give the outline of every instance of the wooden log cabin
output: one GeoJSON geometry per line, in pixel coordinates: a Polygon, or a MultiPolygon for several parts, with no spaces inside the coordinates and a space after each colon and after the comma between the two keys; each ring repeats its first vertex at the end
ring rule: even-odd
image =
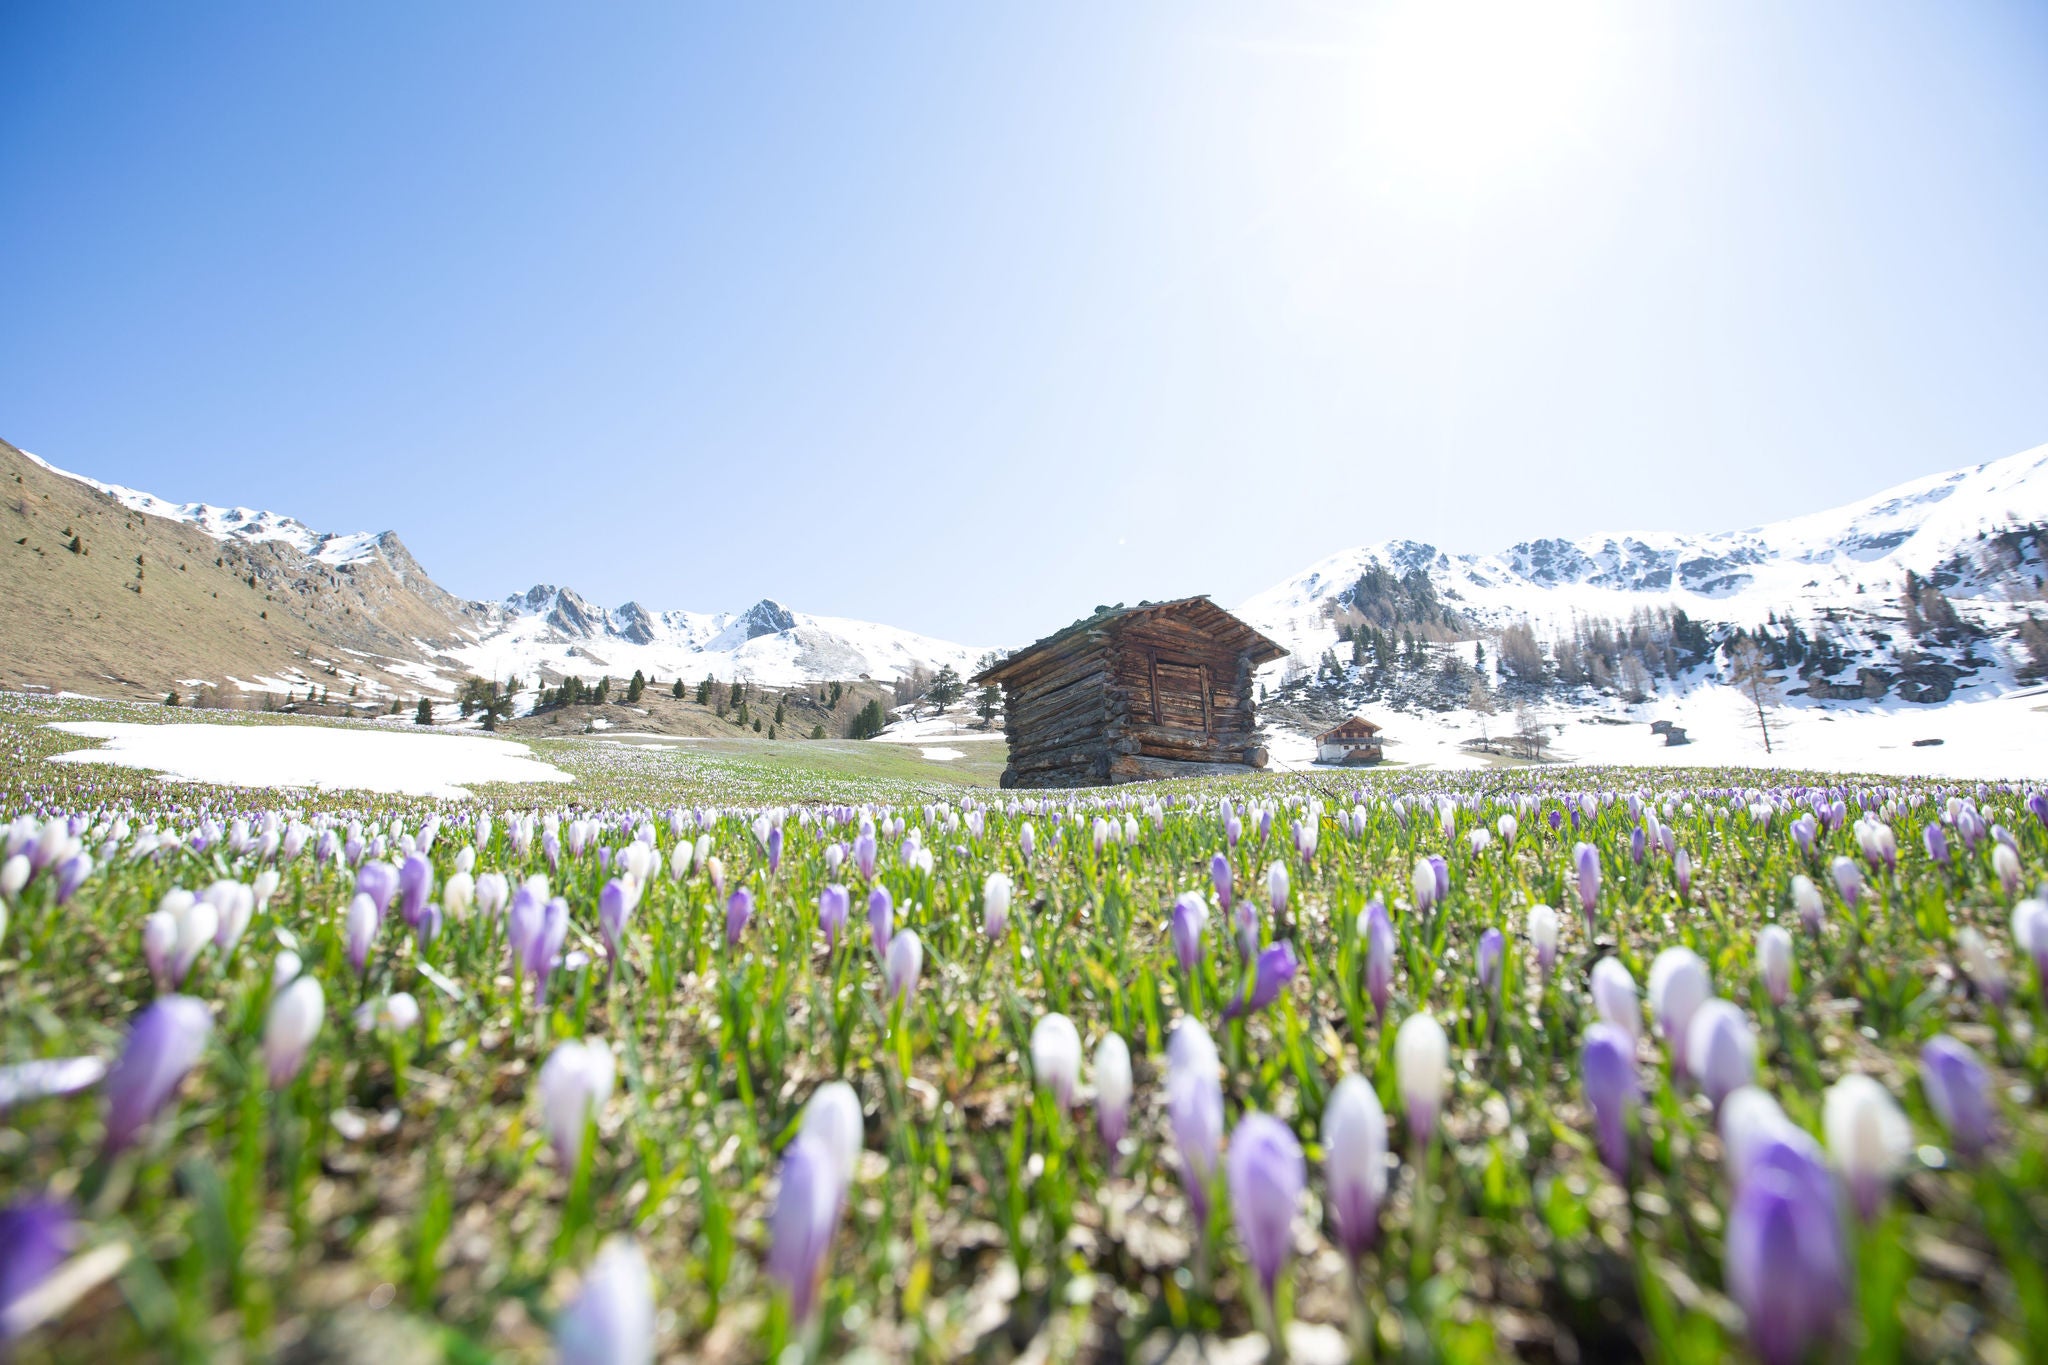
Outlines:
{"type": "Polygon", "coordinates": [[[1003,690],[1009,763],[1001,778],[1003,787],[1072,787],[1260,768],[1268,761],[1263,735],[1257,723],[1253,676],[1257,667],[1285,656],[1285,650],[1202,595],[1166,602],[1103,609],[995,664],[974,678],[977,684],[999,684],[1003,690]]]}

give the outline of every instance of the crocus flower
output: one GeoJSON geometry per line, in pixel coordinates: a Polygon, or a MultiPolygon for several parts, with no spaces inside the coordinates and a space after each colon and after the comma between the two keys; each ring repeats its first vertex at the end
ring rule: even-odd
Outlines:
{"type": "Polygon", "coordinates": [[[510,897],[509,883],[504,875],[496,872],[487,872],[477,877],[476,884],[475,906],[479,914],[488,918],[496,915],[508,905],[510,897]]]}
{"type": "Polygon", "coordinates": [[[1620,1029],[1632,1040],[1640,1038],[1642,1031],[1641,1008],[1635,980],[1619,959],[1612,956],[1603,956],[1595,965],[1590,976],[1590,988],[1596,1008],[1602,1020],[1620,1029]]]}
{"type": "Polygon", "coordinates": [[[1698,1082],[1710,1102],[1718,1106],[1728,1093],[1751,1082],[1754,1075],[1757,1043],[1754,1034],[1740,1008],[1725,999],[1707,999],[1693,1012],[1686,1030],[1684,1042],[1687,1069],[1698,1082]]]}
{"type": "Polygon", "coordinates": [[[1435,879],[1434,904],[1441,905],[1447,901],[1449,887],[1449,862],[1441,855],[1431,854],[1427,859],[1435,879]]]}
{"type": "Polygon", "coordinates": [[[1035,832],[1031,822],[1027,821],[1021,825],[1018,835],[1018,840],[1020,852],[1027,861],[1033,856],[1035,849],[1035,832]]]}
{"type": "Polygon", "coordinates": [[[610,959],[615,963],[622,955],[623,937],[627,922],[640,896],[639,882],[628,879],[615,878],[608,881],[600,894],[599,905],[600,930],[610,959]]]}
{"type": "Polygon", "coordinates": [[[1949,1134],[1951,1145],[1957,1153],[1969,1161],[1978,1158],[1991,1143],[1993,1108],[1989,1073],[1974,1051],[1948,1034],[1938,1034],[1923,1046],[1920,1056],[1920,1079],[1928,1104],[1949,1134]]]}
{"type": "Polygon", "coordinates": [[[1298,972],[1298,962],[1291,943],[1282,942],[1267,947],[1258,954],[1253,970],[1253,980],[1246,994],[1232,1001],[1225,1009],[1226,1018],[1256,1012],[1271,1005],[1298,972]]]}
{"type": "Polygon", "coordinates": [[[1012,880],[1006,873],[998,871],[988,874],[983,887],[984,933],[991,940],[1000,940],[1006,935],[1014,888],[1012,880]]]}
{"type": "Polygon", "coordinates": [[[1051,1093],[1062,1111],[1070,1109],[1079,1079],[1082,1056],[1082,1045],[1078,1030],[1068,1017],[1059,1013],[1047,1013],[1034,1024],[1030,1042],[1032,1063],[1037,1082],[1051,1093]]]}
{"type": "Polygon", "coordinates": [[[273,963],[272,976],[272,986],[273,992],[279,991],[301,974],[303,964],[299,954],[288,949],[280,952],[273,963]]]}
{"type": "Polygon", "coordinates": [[[1783,1005],[1788,998],[1793,960],[1793,944],[1789,933],[1779,925],[1768,925],[1757,932],[1756,953],[1759,976],[1774,1004],[1783,1005]]]}
{"type": "Polygon", "coordinates": [[[725,924],[725,937],[728,948],[733,949],[737,948],[751,920],[753,912],[753,897],[747,887],[742,885],[735,888],[728,899],[725,924]]]}
{"type": "Polygon", "coordinates": [[[144,1127],[161,1111],[187,1073],[203,1054],[214,1024],[205,1005],[192,997],[172,994],[159,997],[136,1017],[121,1055],[107,1073],[104,1085],[107,1101],[105,1146],[112,1153],[129,1147],[144,1127]]]}
{"type": "Polygon", "coordinates": [[[1169,931],[1178,962],[1183,972],[1192,973],[1200,962],[1207,919],[1207,908],[1200,893],[1191,891],[1182,893],[1176,900],[1170,916],[1169,931]]]}
{"type": "Polygon", "coordinates": [[[629,1237],[617,1234],[605,1242],[585,1276],[578,1295],[555,1321],[555,1341],[559,1365],[646,1365],[654,1359],[655,1313],[651,1276],[639,1245],[629,1237]]]}
{"type": "Polygon", "coordinates": [[[906,929],[894,935],[889,944],[885,961],[886,994],[893,1001],[904,1001],[915,992],[920,978],[923,959],[922,941],[914,930],[906,929]]]}
{"type": "Polygon", "coordinates": [[[476,880],[472,874],[466,871],[459,871],[448,879],[443,891],[442,903],[449,917],[458,921],[466,919],[476,900],[476,880]]]}
{"type": "Polygon", "coordinates": [[[77,853],[63,860],[56,868],[55,901],[60,906],[66,904],[89,875],[94,865],[92,857],[84,853],[77,853]]]}
{"type": "Polygon", "coordinates": [[[851,1185],[864,1144],[864,1118],[859,1100],[851,1085],[841,1079],[819,1085],[807,1102],[801,1119],[800,1134],[816,1139],[834,1159],[837,1178],[843,1190],[851,1185]]]}
{"type": "Polygon", "coordinates": [[[555,962],[566,939],[569,920],[569,910],[566,900],[559,896],[548,900],[542,911],[540,930],[531,942],[528,972],[537,1000],[545,1000],[555,962]]]}
{"type": "MultiPolygon", "coordinates": [[[[1673,872],[1682,900],[1689,900],[1692,874],[1692,861],[1688,850],[1680,846],[1673,853],[1673,872]]],[[[1671,832],[1667,826],[1665,833],[1668,838],[1671,832]]]]}
{"type": "Polygon", "coordinates": [[[818,906],[818,919],[820,930],[824,934],[828,949],[836,947],[837,940],[845,925],[850,912],[850,897],[847,888],[843,884],[829,883],[821,891],[818,906]]]}
{"type": "MultiPolygon", "coordinates": [[[[405,857],[397,872],[397,898],[402,919],[408,926],[416,929],[432,889],[434,878],[432,866],[426,858],[416,853],[405,857]]],[[[363,883],[359,873],[358,887],[363,883]]]]}
{"type": "Polygon", "coordinates": [[[171,975],[171,966],[178,941],[178,922],[174,914],[165,910],[157,910],[144,917],[141,935],[144,958],[159,991],[170,989],[174,984],[171,975]]]}
{"type": "Polygon", "coordinates": [[[2008,844],[2001,842],[1992,850],[1992,863],[1994,872],[1999,879],[2005,895],[2010,898],[2016,895],[2021,885],[2023,875],[2018,853],[2008,844]]]}
{"type": "Polygon", "coordinates": [[[1505,942],[1504,937],[1498,927],[1490,927],[1481,935],[1476,954],[1476,968],[1481,990],[1489,996],[1496,995],[1500,989],[1505,942]]]}
{"type": "Polygon", "coordinates": [[[1189,1201],[1198,1224],[1206,1221],[1209,1205],[1209,1187],[1214,1174],[1223,1132],[1224,1106],[1218,1071],[1219,1061],[1212,1039],[1199,1021],[1184,1017],[1170,1039],[1168,1056],[1167,1111],[1189,1201]]]}
{"type": "Polygon", "coordinates": [[[1629,1160],[1628,1122],[1641,1097],[1634,1056],[1634,1039],[1614,1024],[1597,1022],[1586,1028],[1581,1055],[1581,1077],[1586,1099],[1594,1114],[1597,1145],[1603,1162],[1618,1179],[1626,1179],[1629,1160]]]}
{"type": "Polygon", "coordinates": [[[1437,880],[1434,868],[1426,857],[1419,857],[1414,866],[1411,877],[1411,888],[1415,909],[1418,914],[1426,914],[1434,904],[1436,899],[1437,880]]]}
{"type": "Polygon", "coordinates": [[[1226,1160],[1232,1212],[1237,1232],[1270,1306],[1288,1249],[1292,1224],[1306,1183],[1305,1161],[1299,1144],[1288,1126],[1271,1116],[1255,1112],[1244,1115],[1232,1136],[1226,1160]]]}
{"type": "Polygon", "coordinates": [[[1560,932],[1560,919],[1555,909],[1543,904],[1531,906],[1527,916],[1527,934],[1535,954],[1541,977],[1547,984],[1552,973],[1558,952],[1560,932]]]}
{"type": "Polygon", "coordinates": [[[1386,1164],[1387,1140],[1386,1117],[1373,1087],[1354,1073],[1339,1080],[1324,1108],[1322,1133],[1327,1199],[1334,1220],[1337,1242],[1354,1264],[1376,1239],[1378,1212],[1386,1193],[1388,1174],[1386,1164]]]}
{"type": "Polygon", "coordinates": [[[1369,998],[1373,1001],[1377,1020],[1384,1021],[1393,978],[1395,941],[1389,918],[1383,903],[1374,898],[1361,914],[1358,928],[1366,943],[1365,983],[1369,998]]]}
{"type": "Polygon", "coordinates": [[[273,1088],[283,1087],[298,1074],[324,1018],[324,994],[317,978],[302,974],[282,988],[272,1000],[265,1027],[263,1047],[269,1082],[273,1088]]]}
{"type": "Polygon", "coordinates": [[[399,888],[399,873],[387,863],[372,859],[358,870],[355,882],[355,893],[369,896],[375,906],[380,918],[386,913],[399,888]]]}
{"type": "Polygon", "coordinates": [[[1589,932],[1594,926],[1602,875],[1598,851],[1589,843],[1579,842],[1574,849],[1575,887],[1589,932]]]}
{"type": "Polygon", "coordinates": [[[770,1248],[764,1269],[790,1295],[792,1317],[799,1325],[810,1320],[844,1202],[844,1188],[839,1176],[838,1158],[819,1138],[801,1133],[784,1151],[779,1173],[777,1197],[769,1218],[770,1248]]]}
{"type": "Polygon", "coordinates": [[[1114,1154],[1126,1131],[1133,1086],[1131,1063],[1128,1045],[1120,1035],[1113,1032],[1105,1035],[1096,1047],[1093,1059],[1093,1075],[1095,1088],[1098,1131],[1106,1148],[1114,1154]]]}
{"type": "Polygon", "coordinates": [[[1418,1013],[1404,1020],[1396,1034],[1394,1054],[1398,1086],[1404,1102],[1411,1139],[1420,1145],[1432,1137],[1449,1084],[1449,1042],[1440,1024],[1428,1013],[1418,1013]]]}
{"type": "Polygon", "coordinates": [[[574,1172],[581,1158],[586,1124],[602,1110],[612,1092],[616,1064],[607,1043],[601,1039],[569,1040],[557,1045],[542,1067],[535,1084],[544,1125],[549,1134],[560,1166],[566,1172],[574,1172]]]}
{"type": "Polygon", "coordinates": [[[2048,901],[2029,897],[2019,902],[2012,915],[2011,930],[2015,945],[2033,961],[2039,979],[2044,989],[2048,989],[2048,901]]]}
{"type": "Polygon", "coordinates": [[[1950,852],[1945,832],[1938,822],[1931,822],[1924,826],[1922,832],[1923,844],[1928,857],[1936,863],[1945,865],[1950,862],[1950,852]]]}
{"type": "Polygon", "coordinates": [[[885,955],[893,931],[893,900],[885,887],[877,886],[871,891],[868,901],[868,921],[871,933],[871,943],[877,958],[885,955]]]}
{"type": "Polygon", "coordinates": [[[45,1281],[63,1263],[77,1236],[69,1204],[55,1199],[29,1199],[0,1210],[0,1353],[14,1333],[10,1310],[45,1281]]]}
{"type": "Polygon", "coordinates": [[[1724,1277],[1729,1293],[1744,1311],[1750,1343],[1765,1365],[1797,1365],[1812,1345],[1830,1336],[1846,1295],[1847,1268],[1833,1204],[1826,1190],[1783,1169],[1765,1168],[1743,1184],[1730,1211],[1724,1250],[1724,1277]]]}
{"type": "Polygon", "coordinates": [[[0,895],[10,900],[19,895],[33,875],[34,870],[27,856],[21,853],[13,853],[0,863],[0,895]]]}
{"type": "Polygon", "coordinates": [[[193,896],[189,891],[179,889],[167,893],[160,903],[160,909],[172,915],[177,929],[175,944],[167,966],[168,979],[174,986],[183,984],[195,965],[200,954],[215,941],[219,924],[219,910],[211,901],[193,896]]]}
{"type": "Polygon", "coordinates": [[[1818,936],[1824,924],[1824,904],[1819,889],[1810,877],[1800,874],[1793,877],[1791,883],[1791,896],[1802,925],[1811,935],[1818,936]]]}
{"type": "Polygon", "coordinates": [[[1275,859],[1269,866],[1267,877],[1269,904],[1276,918],[1283,916],[1289,900],[1290,888],[1289,876],[1285,864],[1275,859]]]}
{"type": "Polygon", "coordinates": [[[1674,1072],[1683,1075],[1685,1068],[1685,1042],[1692,1015],[1712,994],[1712,987],[1704,962],[1688,948],[1674,947],[1662,950],[1653,961],[1648,980],[1648,996],[1652,1014],[1671,1053],[1674,1072]]]}
{"type": "Polygon", "coordinates": [[[1845,856],[1837,856],[1830,863],[1830,872],[1838,892],[1846,904],[1853,910],[1860,898],[1863,888],[1862,872],[1854,861],[1845,856]]]}
{"type": "Polygon", "coordinates": [[[1210,863],[1210,873],[1220,911],[1227,914],[1232,907],[1233,875],[1231,866],[1225,854],[1218,852],[1213,854],[1210,863]]]}
{"type": "Polygon", "coordinates": [[[2003,968],[1991,952],[1989,944],[1984,935],[1973,927],[1965,927],[1956,934],[1955,950],[1964,974],[1974,989],[1994,1006],[2002,1006],[2008,993],[2008,982],[2003,968]]]}
{"type": "Polygon", "coordinates": [[[779,825],[770,830],[766,843],[766,850],[769,872],[772,877],[779,872],[784,844],[784,831],[779,825]]]}
{"type": "Polygon", "coordinates": [[[360,977],[366,970],[379,925],[379,916],[374,902],[368,894],[359,892],[351,899],[345,915],[344,933],[348,959],[360,977]]]}
{"type": "Polygon", "coordinates": [[[1826,1092],[1823,1107],[1823,1127],[1831,1160],[1844,1178],[1856,1206],[1866,1220],[1874,1218],[1881,1207],[1890,1181],[1912,1150],[1912,1136],[1906,1117],[1881,1083],[1862,1072],[1847,1073],[1826,1092]]]}

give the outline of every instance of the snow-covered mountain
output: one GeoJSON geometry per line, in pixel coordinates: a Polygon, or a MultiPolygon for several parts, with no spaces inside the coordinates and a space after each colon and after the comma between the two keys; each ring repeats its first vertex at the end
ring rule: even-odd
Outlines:
{"type": "Polygon", "coordinates": [[[248,543],[273,541],[286,543],[310,558],[331,566],[358,563],[373,557],[380,537],[378,533],[322,533],[289,516],[243,507],[222,507],[198,502],[174,503],[152,494],[60,469],[30,452],[19,452],[48,471],[99,490],[132,511],[192,525],[215,540],[248,543]]]}
{"type": "Polygon", "coordinates": [[[1300,753],[1331,719],[1358,712],[1384,725],[1409,762],[1485,761],[1502,732],[1538,738],[1561,756],[1602,761],[1802,762],[1830,769],[1869,763],[1897,771],[1941,771],[1930,746],[1969,741],[1982,751],[1972,764],[2038,767],[2048,736],[2027,687],[2048,678],[2048,603],[2042,596],[2048,538],[2048,445],[2001,460],[1908,482],[1843,507],[1740,531],[1698,535],[1650,532],[1525,541],[1496,554],[1454,554],[1404,539],[1342,551],[1241,604],[1239,614],[1291,651],[1263,674],[1268,724],[1300,753]],[[1772,685],[1764,697],[1775,739],[1767,752],[1754,698],[1736,686],[1751,647],[1772,685]],[[1998,702],[1954,712],[1948,702],[1998,702]]]}
{"type": "Polygon", "coordinates": [[[1238,613],[1311,663],[1338,643],[1342,626],[1358,622],[1358,585],[1376,567],[1398,578],[1420,570],[1444,607],[1482,631],[1524,621],[1546,642],[1571,631],[1576,620],[1624,621],[1645,608],[1683,611],[1695,621],[1745,627],[1834,616],[1834,624],[1899,625],[1905,578],[1910,570],[1990,628],[2010,627],[2030,609],[2041,610],[2041,550],[2032,532],[2048,522],[2048,444],[1998,461],[1915,480],[1843,507],[1741,531],[1696,535],[1648,532],[1526,541],[1492,555],[1452,554],[1414,541],[1398,540],[1341,551],[1241,604],[1238,613]]]}
{"type": "MultiPolygon", "coordinates": [[[[128,511],[181,524],[222,543],[290,562],[266,564],[257,581],[276,578],[280,595],[288,581],[312,601],[322,583],[357,580],[373,566],[404,590],[404,617],[388,623],[398,651],[379,655],[381,670],[429,692],[450,693],[463,672],[493,677],[629,676],[636,670],[662,678],[741,680],[778,687],[863,677],[889,683],[920,669],[934,673],[948,663],[965,675],[983,651],[877,623],[799,613],[767,598],[739,612],[654,611],[633,600],[613,610],[598,606],[568,588],[542,584],[498,602],[462,602],[442,592],[421,570],[392,533],[323,534],[291,516],[243,507],[173,502],[156,495],[66,471],[21,450],[39,469],[97,491],[128,511]]],[[[299,675],[288,671],[254,680],[258,690],[282,690],[299,675]]],[[[375,619],[388,595],[354,604],[357,611],[375,619]]],[[[361,639],[334,642],[364,658],[361,639]]]]}
{"type": "Polygon", "coordinates": [[[983,651],[884,625],[843,618],[812,616],[765,598],[741,612],[654,611],[633,600],[611,610],[597,606],[565,586],[539,585],[486,607],[474,643],[450,652],[472,672],[492,676],[547,674],[588,676],[600,672],[623,677],[637,670],[665,680],[680,677],[693,682],[707,675],[777,686],[862,677],[891,682],[921,668],[929,673],[949,664],[965,676],[983,651]]]}

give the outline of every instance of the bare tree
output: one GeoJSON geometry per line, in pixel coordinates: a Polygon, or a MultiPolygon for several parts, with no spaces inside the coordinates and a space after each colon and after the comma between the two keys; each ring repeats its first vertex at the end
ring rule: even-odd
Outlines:
{"type": "Polygon", "coordinates": [[[1496,707],[1482,676],[1475,675],[1468,697],[1468,705],[1478,716],[1481,727],[1481,747],[1488,752],[1493,752],[1488,731],[1488,718],[1496,713],[1496,707]]]}
{"type": "Polygon", "coordinates": [[[1762,652],[1752,640],[1743,638],[1730,649],[1730,674],[1732,682],[1752,703],[1767,754],[1772,752],[1770,727],[1766,707],[1780,703],[1782,696],[1779,685],[1783,679],[1770,674],[1762,652]]]}
{"type": "Polygon", "coordinates": [[[1515,739],[1522,757],[1537,760],[1543,757],[1549,743],[1549,737],[1541,724],[1527,706],[1519,706],[1515,712],[1517,727],[1515,739]]]}

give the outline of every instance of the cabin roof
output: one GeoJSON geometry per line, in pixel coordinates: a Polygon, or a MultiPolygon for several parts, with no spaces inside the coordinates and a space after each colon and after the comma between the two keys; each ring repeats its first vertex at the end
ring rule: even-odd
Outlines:
{"type": "Polygon", "coordinates": [[[1020,665],[1058,650],[1083,633],[1110,625],[1119,630],[1156,616],[1180,616],[1237,651],[1249,654],[1255,667],[1286,656],[1285,649],[1231,613],[1215,604],[1206,594],[1159,602],[1142,602],[1135,606],[1098,607],[1095,612],[1017,651],[972,678],[976,684],[999,682],[1020,665]]]}
{"type": "Polygon", "coordinates": [[[1361,716],[1353,716],[1317,737],[1318,743],[1334,737],[1343,735],[1347,732],[1355,733],[1360,730],[1373,734],[1381,733],[1382,727],[1361,716]]]}

